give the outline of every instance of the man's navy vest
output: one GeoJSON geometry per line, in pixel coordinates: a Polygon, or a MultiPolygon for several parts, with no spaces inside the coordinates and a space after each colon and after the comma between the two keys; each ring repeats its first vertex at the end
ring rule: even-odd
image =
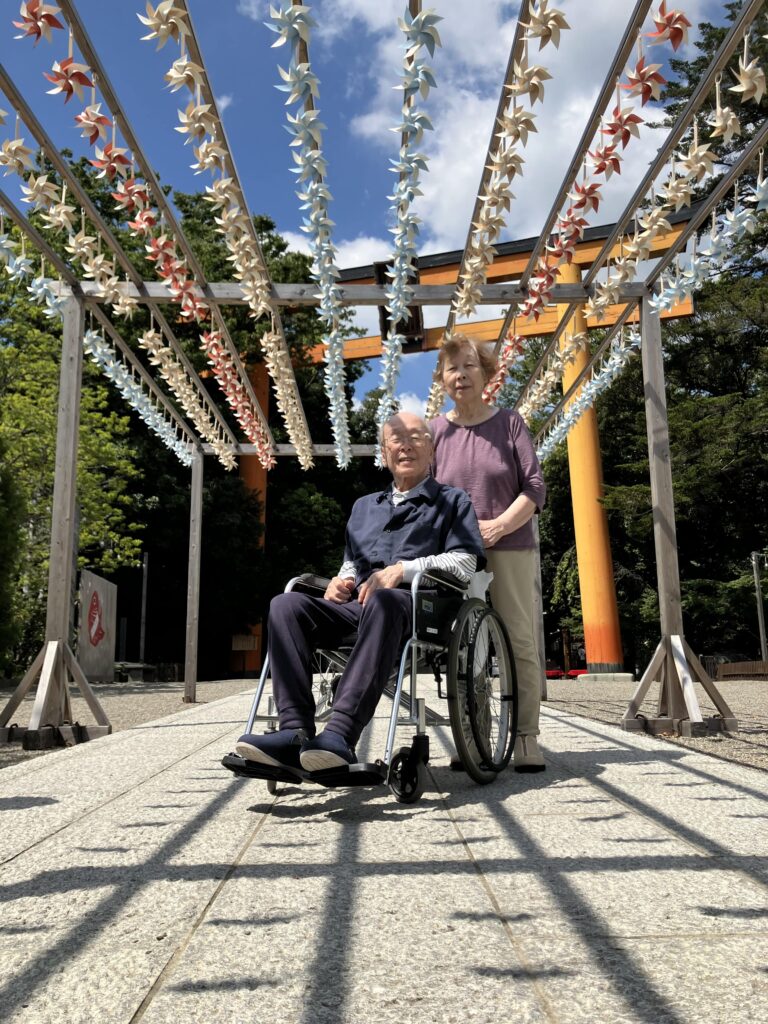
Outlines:
{"type": "Polygon", "coordinates": [[[391,487],[381,493],[366,495],[355,503],[347,525],[345,559],[356,563],[356,584],[362,583],[374,571],[397,562],[457,550],[477,555],[479,570],[485,565],[485,554],[474,510],[466,493],[460,489],[438,483],[429,476],[420,492],[397,506],[393,505],[391,487]]]}

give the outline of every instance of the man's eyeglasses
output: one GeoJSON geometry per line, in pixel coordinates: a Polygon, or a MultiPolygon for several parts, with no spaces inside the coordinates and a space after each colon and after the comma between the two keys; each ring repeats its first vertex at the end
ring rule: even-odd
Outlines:
{"type": "Polygon", "coordinates": [[[406,435],[389,435],[384,442],[388,448],[394,449],[411,446],[416,447],[420,447],[426,444],[430,439],[430,434],[419,432],[406,435]]]}

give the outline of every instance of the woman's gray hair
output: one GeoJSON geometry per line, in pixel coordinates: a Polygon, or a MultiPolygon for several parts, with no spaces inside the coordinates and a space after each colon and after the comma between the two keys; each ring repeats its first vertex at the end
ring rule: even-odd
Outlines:
{"type": "Polygon", "coordinates": [[[456,356],[464,348],[469,348],[474,352],[477,358],[486,383],[494,376],[498,366],[496,357],[489,351],[489,347],[464,334],[456,334],[443,338],[438,356],[437,371],[438,377],[442,377],[446,361],[456,356]]]}

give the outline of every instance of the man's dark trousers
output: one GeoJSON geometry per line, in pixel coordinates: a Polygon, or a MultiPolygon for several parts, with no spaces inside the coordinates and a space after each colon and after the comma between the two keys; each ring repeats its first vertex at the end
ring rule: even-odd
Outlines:
{"type": "Polygon", "coordinates": [[[281,729],[304,728],[313,736],[315,707],[311,685],[313,652],[319,647],[334,648],[349,634],[357,629],[358,637],[337,688],[332,712],[325,727],[343,736],[351,747],[355,746],[363,729],[373,716],[387,680],[411,630],[412,600],[409,590],[383,589],[373,592],[363,608],[354,597],[344,605],[301,593],[285,593],[274,598],[270,606],[268,647],[273,691],[281,729]]]}

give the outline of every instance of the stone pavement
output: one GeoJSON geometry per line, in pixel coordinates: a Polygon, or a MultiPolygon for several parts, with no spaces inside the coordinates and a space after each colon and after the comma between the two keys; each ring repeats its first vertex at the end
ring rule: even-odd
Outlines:
{"type": "MultiPolygon", "coordinates": [[[[0,895],[0,1017],[9,1024],[148,1022],[347,1024],[567,1022],[670,1024],[768,1021],[768,775],[546,707],[541,738],[550,767],[538,777],[505,772],[492,786],[480,787],[448,768],[451,747],[448,729],[432,730],[431,784],[419,804],[400,806],[386,789],[333,791],[290,785],[271,798],[262,782],[235,779],[218,764],[242,728],[250,698],[242,693],[0,772],[0,895]]],[[[363,758],[382,756],[388,705],[385,701],[359,751],[363,758]]]]}

